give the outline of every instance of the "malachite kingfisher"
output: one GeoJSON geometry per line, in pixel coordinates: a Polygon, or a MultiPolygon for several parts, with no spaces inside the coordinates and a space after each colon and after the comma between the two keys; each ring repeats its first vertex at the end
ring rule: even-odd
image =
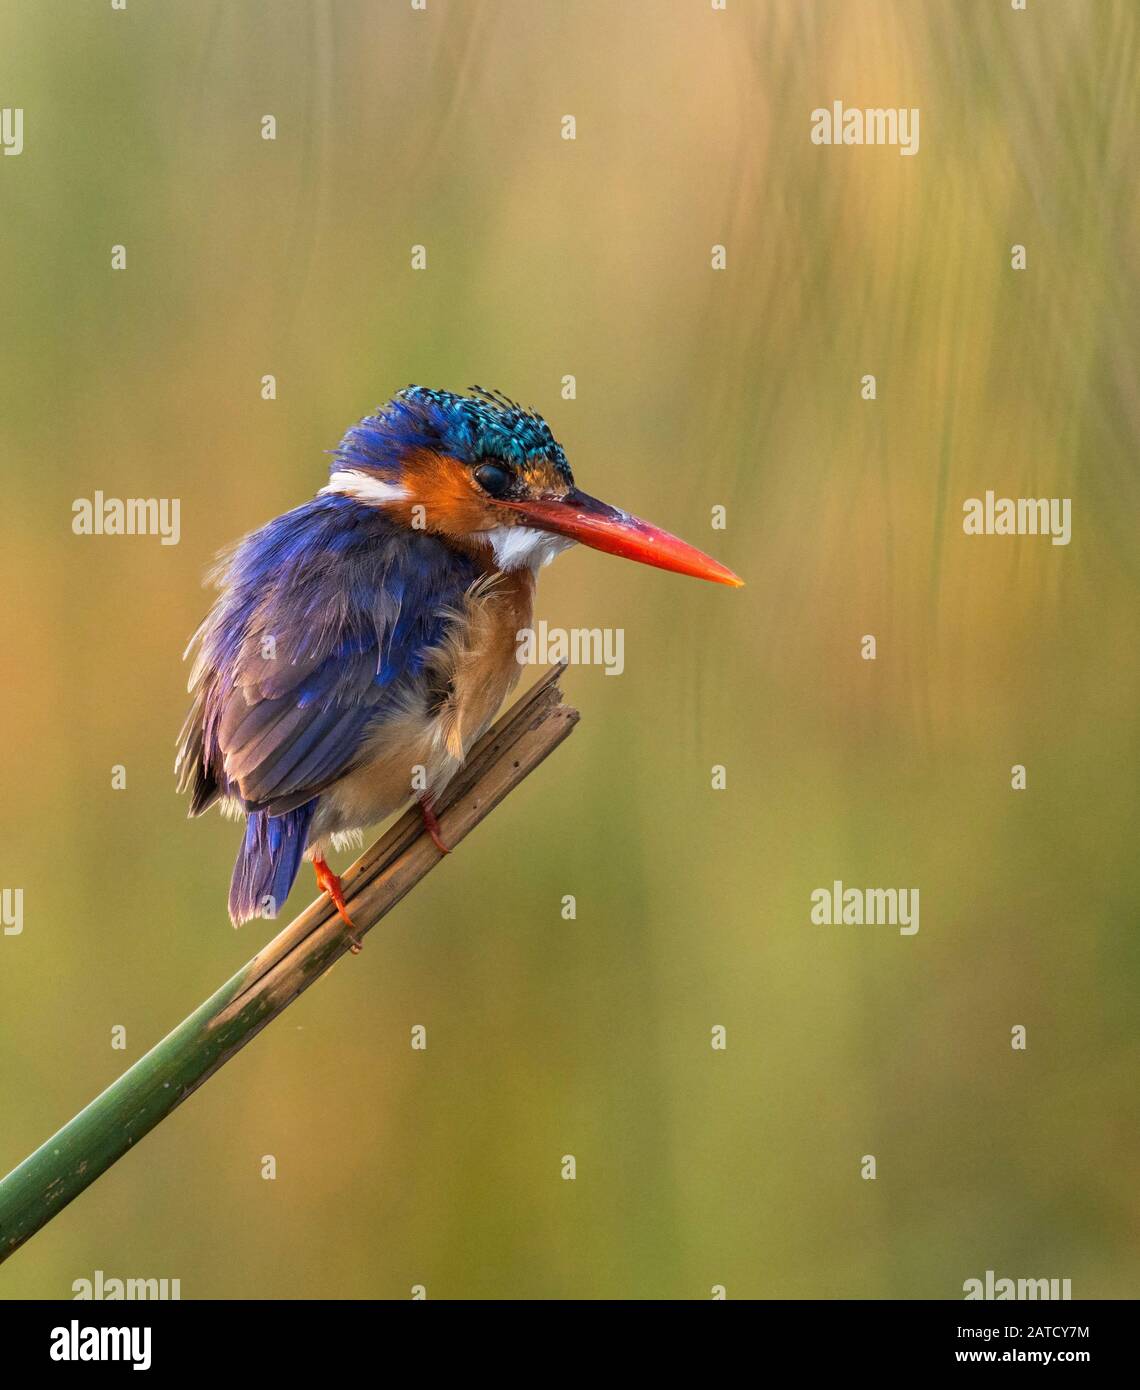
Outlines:
{"type": "Polygon", "coordinates": [[[348,430],[333,456],[328,482],[313,498],[247,536],[222,557],[212,577],[220,594],[186,650],[196,652],[189,685],[193,703],[180,736],[176,772],[194,817],[215,804],[246,823],[228,897],[234,926],[256,916],[275,916],[306,858],[352,933],[340,882],[326,862],[326,852],[361,842],[362,832],[418,794],[425,824],[440,852],[447,852],[431,807],[520,676],[518,633],[530,629],[537,571],[573,542],[672,571],[736,587],[743,583],[733,572],[680,539],[578,491],[564,453],[544,419],[496,392],[474,387],[467,396],[413,385],[348,430]]]}

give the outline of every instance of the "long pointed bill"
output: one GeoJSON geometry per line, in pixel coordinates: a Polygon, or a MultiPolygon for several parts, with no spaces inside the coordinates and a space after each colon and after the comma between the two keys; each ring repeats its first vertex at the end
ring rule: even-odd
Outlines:
{"type": "Polygon", "coordinates": [[[564,536],[598,550],[678,573],[736,587],[743,586],[744,581],[722,564],[675,536],[572,488],[564,498],[500,503],[516,511],[529,525],[564,536]]]}

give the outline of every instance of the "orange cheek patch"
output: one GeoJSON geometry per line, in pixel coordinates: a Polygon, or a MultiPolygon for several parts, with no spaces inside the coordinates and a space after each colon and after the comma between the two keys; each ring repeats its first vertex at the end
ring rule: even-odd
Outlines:
{"type": "Polygon", "coordinates": [[[397,520],[412,528],[455,536],[465,536],[497,523],[490,507],[477,492],[466,467],[454,458],[424,451],[405,458],[401,474],[401,484],[410,493],[406,500],[390,505],[388,510],[397,520]]]}

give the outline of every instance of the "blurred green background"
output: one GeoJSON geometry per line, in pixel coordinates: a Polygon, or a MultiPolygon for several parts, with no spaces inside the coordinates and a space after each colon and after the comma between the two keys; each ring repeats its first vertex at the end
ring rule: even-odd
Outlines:
{"type": "Polygon", "coordinates": [[[24,154],[0,159],[1,647],[0,885],[25,888],[24,934],[0,939],[0,1172],[19,1161],[252,955],[272,929],[230,930],[224,902],[239,831],[215,816],[190,824],[172,786],[173,743],[186,706],[181,650],[209,602],[200,578],[219,547],[314,492],[343,428],[407,383],[496,386],[546,413],[584,488],[687,536],[748,579],[737,593],[576,550],[543,574],[538,613],[552,624],[625,628],[625,675],[575,668],[564,686],[584,715],[576,735],[348,959],[0,1270],[0,1296],[68,1296],[77,1277],[179,1277],[184,1297],[435,1297],[710,1297],[959,1297],[969,1276],[1070,1277],[1075,1298],[1138,1294],[1137,595],[1139,8],[1128,0],[1009,3],[695,0],[303,3],[9,0],[0,11],[0,104],[25,108],[24,154]],[[1072,498],[1073,543],[963,536],[961,504],[985,492],[1072,498]],[[921,152],[813,146],[809,112],[832,103],[920,108],[921,152]],[[832,883],[921,888],[921,931],[810,925],[810,891],[832,883]],[[182,498],[182,542],[73,536],[71,504],[94,494],[182,498]]]}

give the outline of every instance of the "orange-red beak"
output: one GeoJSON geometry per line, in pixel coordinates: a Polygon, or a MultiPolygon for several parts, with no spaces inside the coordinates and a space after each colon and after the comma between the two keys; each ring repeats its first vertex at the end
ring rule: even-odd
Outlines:
{"type": "Polygon", "coordinates": [[[565,536],[592,548],[670,571],[736,587],[743,586],[744,581],[722,564],[673,535],[573,488],[563,498],[500,502],[519,514],[529,524],[539,529],[565,536]]]}

